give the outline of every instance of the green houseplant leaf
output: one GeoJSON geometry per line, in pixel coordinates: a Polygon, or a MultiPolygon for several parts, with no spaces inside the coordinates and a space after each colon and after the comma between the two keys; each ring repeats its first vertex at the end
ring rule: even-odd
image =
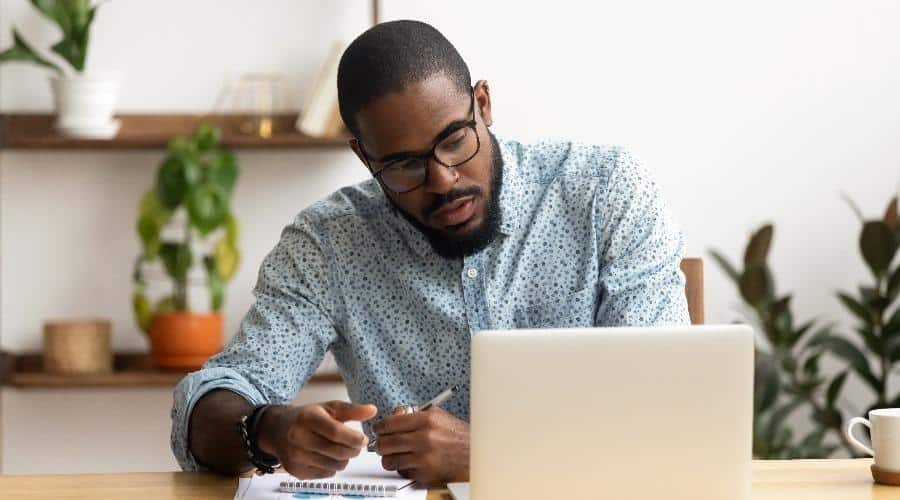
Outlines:
{"type": "Polygon", "coordinates": [[[190,158],[185,155],[173,155],[167,157],[159,169],[157,180],[157,195],[164,206],[170,209],[174,209],[184,202],[187,195],[200,179],[201,175],[200,167],[190,158]]]}
{"type": "Polygon", "coordinates": [[[897,298],[898,294],[900,294],[900,265],[893,272],[888,280],[887,291],[887,295],[888,299],[892,301],[897,298]]]}
{"type": "Polygon", "coordinates": [[[13,46],[0,53],[0,64],[10,62],[22,62],[34,64],[54,70],[58,74],[63,75],[62,69],[54,63],[42,57],[28,44],[17,30],[13,29],[13,36],[14,42],[13,46]]]}
{"type": "Polygon", "coordinates": [[[166,295],[158,300],[154,308],[154,314],[168,313],[172,313],[177,311],[177,309],[174,297],[171,295],[166,295]]]}
{"type": "Polygon", "coordinates": [[[826,396],[827,406],[833,408],[842,388],[848,374],[845,370],[835,377],[830,383],[827,389],[826,396]]]}
{"type": "Polygon", "coordinates": [[[132,301],[133,310],[139,326],[143,332],[147,333],[149,332],[153,314],[153,310],[149,300],[143,292],[138,291],[133,294],[132,301]]]}
{"type": "Polygon", "coordinates": [[[729,277],[737,284],[740,280],[740,274],[733,266],[723,255],[718,252],[714,250],[710,250],[708,253],[717,263],[720,267],[726,274],[729,277]]]}
{"type": "Polygon", "coordinates": [[[58,25],[63,33],[63,38],[52,46],[52,50],[65,59],[77,71],[81,73],[84,69],[90,29],[96,10],[90,6],[90,0],[32,0],[32,4],[47,17],[58,25]]]}
{"type": "Polygon", "coordinates": [[[886,340],[884,350],[888,355],[888,359],[892,364],[900,361],[900,336],[894,336],[886,340]]]}
{"type": "Polygon", "coordinates": [[[780,390],[780,382],[777,371],[773,363],[772,357],[766,353],[760,353],[756,356],[755,363],[755,379],[754,402],[758,413],[764,412],[772,408],[776,401],[780,390]]]}
{"type": "Polygon", "coordinates": [[[238,267],[240,257],[238,249],[226,237],[215,244],[213,251],[213,255],[215,259],[215,267],[217,274],[227,281],[232,278],[238,267]]]}
{"type": "Polygon", "coordinates": [[[864,224],[859,243],[861,251],[865,261],[875,276],[879,277],[883,275],[887,269],[897,250],[897,244],[895,234],[887,224],[882,221],[869,221],[864,224]]]}
{"type": "Polygon", "coordinates": [[[209,273],[207,276],[207,283],[210,293],[211,307],[213,311],[220,311],[224,303],[224,295],[225,279],[214,273],[209,273]]]}
{"type": "Polygon", "coordinates": [[[885,324],[882,331],[883,336],[886,338],[900,337],[900,307],[898,307],[893,314],[888,320],[885,324]]]}
{"type": "Polygon", "coordinates": [[[161,225],[159,225],[156,219],[152,217],[142,215],[138,218],[137,231],[142,243],[143,251],[144,256],[149,259],[153,259],[157,257],[159,253],[161,225]]]}
{"type": "Polygon", "coordinates": [[[837,293],[838,297],[840,300],[856,317],[864,322],[864,324],[871,325],[872,323],[872,316],[867,308],[845,293],[837,293]]]}
{"type": "Polygon", "coordinates": [[[225,237],[229,244],[233,247],[237,248],[237,242],[239,235],[239,224],[237,220],[233,216],[230,212],[225,219],[225,237]]]}
{"type": "Polygon", "coordinates": [[[764,265],[768,254],[772,239],[774,230],[773,225],[769,224],[764,226],[751,236],[750,242],[746,248],[744,258],[744,263],[746,267],[755,266],[760,266],[764,265]]]}
{"type": "Polygon", "coordinates": [[[880,383],[872,372],[868,361],[864,353],[855,345],[843,338],[835,336],[831,336],[823,339],[822,341],[833,353],[846,361],[850,366],[863,380],[868,385],[874,390],[878,390],[880,383]]]}
{"type": "Polygon", "coordinates": [[[224,223],[229,212],[227,192],[218,186],[210,184],[203,184],[195,187],[189,194],[186,201],[186,205],[190,218],[190,222],[203,235],[207,234],[224,223]]]}
{"type": "Polygon", "coordinates": [[[744,270],[744,273],[740,276],[739,287],[742,297],[751,305],[758,306],[768,296],[769,284],[768,274],[765,268],[761,265],[754,264],[744,270]]]}
{"type": "Polygon", "coordinates": [[[224,288],[226,280],[218,272],[218,264],[215,256],[206,256],[204,259],[204,265],[207,271],[207,284],[210,291],[211,308],[215,311],[219,311],[224,303],[224,288]]]}
{"type": "Polygon", "coordinates": [[[51,47],[54,52],[58,54],[71,64],[74,69],[79,72],[83,72],[85,65],[87,39],[81,41],[65,38],[58,42],[51,47]]]}
{"type": "Polygon", "coordinates": [[[143,247],[144,256],[148,259],[154,259],[158,255],[160,243],[160,236],[162,228],[171,220],[172,212],[165,207],[158,198],[156,190],[149,190],[142,197],[139,203],[138,214],[138,221],[137,230],[141,240],[143,247]]]}
{"type": "Polygon", "coordinates": [[[236,161],[233,154],[227,151],[218,151],[213,155],[208,168],[207,177],[209,182],[222,188],[226,193],[231,194],[238,175],[238,169],[236,161]]]}
{"type": "Polygon", "coordinates": [[[206,124],[200,124],[195,131],[193,137],[195,146],[199,152],[205,152],[217,146],[220,140],[221,133],[218,129],[206,124]]]}
{"type": "Polygon", "coordinates": [[[65,36],[72,32],[72,22],[70,18],[70,12],[67,3],[76,4],[74,3],[83,4],[89,3],[85,0],[75,0],[70,2],[55,0],[31,0],[31,4],[44,15],[59,26],[65,36]]]}
{"type": "Polygon", "coordinates": [[[188,271],[192,264],[193,257],[188,245],[181,243],[165,242],[160,245],[160,256],[167,272],[171,277],[177,281],[182,281],[186,279],[188,271]]]}
{"type": "Polygon", "coordinates": [[[889,203],[885,211],[883,218],[883,222],[891,228],[892,230],[897,231],[900,227],[900,218],[898,218],[898,197],[894,196],[889,203]]]}

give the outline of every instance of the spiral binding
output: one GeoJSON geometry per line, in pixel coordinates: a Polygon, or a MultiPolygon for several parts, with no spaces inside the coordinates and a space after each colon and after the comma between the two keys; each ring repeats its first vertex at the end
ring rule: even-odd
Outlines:
{"type": "Polygon", "coordinates": [[[383,485],[356,483],[343,483],[302,480],[300,481],[282,481],[280,484],[280,490],[288,493],[313,493],[337,495],[352,495],[374,497],[396,497],[398,488],[392,485],[383,485]]]}

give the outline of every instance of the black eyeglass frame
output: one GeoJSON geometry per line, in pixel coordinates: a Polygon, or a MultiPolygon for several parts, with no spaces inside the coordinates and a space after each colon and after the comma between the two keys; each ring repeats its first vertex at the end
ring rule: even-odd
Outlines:
{"type": "Polygon", "coordinates": [[[379,160],[374,159],[366,152],[362,142],[357,136],[352,139],[359,148],[367,167],[375,178],[384,185],[396,193],[401,194],[415,190],[428,182],[428,170],[427,166],[429,158],[434,158],[436,162],[448,168],[456,168],[466,163],[476,156],[480,150],[480,137],[477,130],[477,124],[474,105],[474,86],[470,93],[470,105],[469,114],[472,118],[456,127],[445,131],[438,135],[428,152],[420,154],[411,154],[403,157],[390,160],[379,171],[372,171],[371,162],[379,160]],[[464,128],[472,128],[476,138],[476,148],[472,155],[464,161],[450,165],[443,162],[435,153],[437,146],[447,137],[464,128]],[[405,190],[399,191],[388,185],[381,178],[381,173],[395,163],[412,159],[420,159],[425,166],[421,182],[413,187],[405,190]]]}

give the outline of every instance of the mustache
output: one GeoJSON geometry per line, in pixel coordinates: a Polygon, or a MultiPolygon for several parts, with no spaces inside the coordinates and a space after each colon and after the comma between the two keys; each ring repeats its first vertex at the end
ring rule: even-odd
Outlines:
{"type": "Polygon", "coordinates": [[[482,189],[477,186],[471,186],[466,188],[455,188],[446,193],[441,195],[426,207],[425,212],[426,218],[429,217],[438,210],[444,206],[453,202],[461,198],[474,195],[477,196],[482,194],[482,189]]]}

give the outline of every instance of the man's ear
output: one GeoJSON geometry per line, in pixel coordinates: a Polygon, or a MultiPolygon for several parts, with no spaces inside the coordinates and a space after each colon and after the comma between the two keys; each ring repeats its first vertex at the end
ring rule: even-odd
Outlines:
{"type": "Polygon", "coordinates": [[[357,139],[355,137],[348,140],[348,144],[353,151],[361,162],[371,171],[371,170],[364,154],[357,139]]]}
{"type": "Polygon", "coordinates": [[[486,127],[492,126],[491,102],[490,89],[487,80],[480,80],[475,83],[474,91],[476,106],[486,127]]]}

